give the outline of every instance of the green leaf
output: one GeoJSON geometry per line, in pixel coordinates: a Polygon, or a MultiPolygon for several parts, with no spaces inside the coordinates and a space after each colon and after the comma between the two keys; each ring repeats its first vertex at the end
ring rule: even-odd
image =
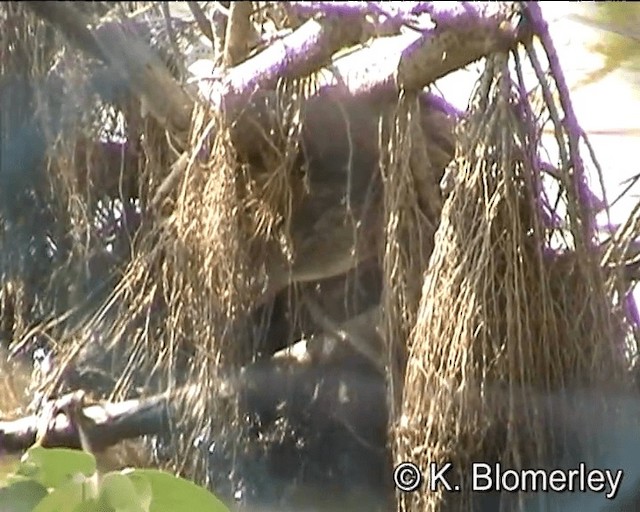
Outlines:
{"type": "Polygon", "coordinates": [[[15,473],[7,476],[5,485],[3,485],[3,487],[6,485],[17,483],[27,482],[31,482],[34,480],[30,476],[26,476],[21,474],[15,473]]]}
{"type": "Polygon", "coordinates": [[[131,473],[130,470],[125,470],[121,473],[127,476],[136,489],[140,502],[139,501],[141,507],[145,512],[149,512],[151,508],[152,498],[152,490],[150,482],[144,475],[131,473]]]}
{"type": "Polygon", "coordinates": [[[142,477],[147,479],[151,487],[152,497],[150,512],[174,512],[178,511],[195,512],[229,512],[228,508],[212,494],[205,489],[189,481],[158,470],[148,469],[134,469],[124,473],[133,478],[142,477]]]}
{"type": "Polygon", "coordinates": [[[116,512],[105,505],[104,505],[97,499],[90,499],[81,502],[73,508],[73,512],[116,512]]]}
{"type": "Polygon", "coordinates": [[[590,2],[576,4],[577,11],[569,18],[599,30],[598,39],[589,49],[603,57],[603,67],[591,73],[583,80],[581,85],[589,84],[600,80],[614,71],[622,71],[635,87],[640,73],[640,5],[630,2],[590,2]]]}
{"type": "Polygon", "coordinates": [[[88,498],[85,487],[87,483],[70,481],[57,487],[46,496],[33,510],[33,512],[72,512],[84,501],[88,498]]]}
{"type": "Polygon", "coordinates": [[[114,472],[105,475],[101,483],[100,498],[100,502],[104,504],[111,510],[118,512],[146,512],[141,504],[142,500],[138,493],[137,489],[129,477],[118,472],[114,472]]]}
{"type": "Polygon", "coordinates": [[[29,512],[33,511],[35,507],[47,494],[47,489],[40,484],[32,480],[25,480],[23,481],[17,481],[8,486],[0,488],[0,511],[5,512],[29,512]]]}
{"type": "Polygon", "coordinates": [[[92,476],[96,471],[96,461],[92,455],[83,451],[59,448],[54,449],[34,446],[25,453],[18,470],[17,474],[35,479],[46,488],[55,488],[68,481],[75,475],[80,474],[86,476],[92,476]]]}

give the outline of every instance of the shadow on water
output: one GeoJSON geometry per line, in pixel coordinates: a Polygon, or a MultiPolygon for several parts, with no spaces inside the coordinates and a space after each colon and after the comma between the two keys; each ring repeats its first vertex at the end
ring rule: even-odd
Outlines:
{"type": "MultiPolygon", "coordinates": [[[[385,421],[386,417],[384,382],[374,374],[345,368],[324,368],[315,375],[304,373],[306,386],[300,382],[301,376],[276,375],[267,369],[257,370],[245,392],[244,406],[255,412],[263,421],[253,434],[259,437],[269,423],[285,416],[297,426],[298,437],[276,443],[259,456],[247,457],[240,469],[251,483],[252,494],[243,496],[243,510],[252,511],[272,510],[291,511],[393,511],[392,458],[386,447],[385,421]],[[351,400],[348,406],[338,401],[341,386],[346,386],[351,400]],[[282,407],[282,397],[288,397],[286,406],[282,407]]],[[[607,498],[611,488],[607,485],[603,492],[576,491],[570,492],[541,492],[524,494],[524,508],[518,509],[516,494],[478,493],[474,499],[474,512],[516,511],[531,512],[607,512],[637,510],[640,502],[640,401],[637,397],[590,391],[572,391],[559,396],[546,397],[532,396],[525,406],[535,408],[545,417],[554,434],[553,460],[543,467],[548,472],[554,469],[573,470],[585,463],[587,472],[593,469],[623,472],[614,498],[607,498]]]]}
{"type": "MultiPolygon", "coordinates": [[[[313,512],[327,511],[362,512],[388,512],[393,510],[392,459],[387,447],[386,422],[386,392],[383,376],[365,365],[341,364],[278,367],[268,360],[247,368],[237,380],[237,392],[243,409],[251,419],[243,432],[249,448],[232,461],[219,439],[202,443],[200,455],[209,458],[211,473],[210,485],[239,511],[264,512],[313,512]]],[[[610,500],[602,493],[587,492],[541,493],[525,495],[524,512],[614,512],[640,510],[640,397],[587,390],[568,392],[561,396],[543,397],[531,395],[523,406],[534,408],[557,430],[558,459],[550,463],[546,469],[572,469],[584,462],[588,469],[623,470],[623,476],[615,499],[610,500]]],[[[518,511],[513,494],[478,493],[474,502],[473,512],[518,511]]],[[[19,457],[0,455],[0,481],[2,472],[12,468],[19,457]]],[[[12,399],[5,385],[2,389],[0,408],[5,415],[12,399]]],[[[23,381],[22,392],[27,389],[28,372],[22,368],[23,374],[14,373],[12,379],[23,381]]],[[[0,366],[3,376],[9,368],[0,366]]]]}

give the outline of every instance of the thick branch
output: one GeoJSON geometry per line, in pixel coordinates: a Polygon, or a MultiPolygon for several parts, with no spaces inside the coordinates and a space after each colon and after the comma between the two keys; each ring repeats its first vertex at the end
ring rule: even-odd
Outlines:
{"type": "Polygon", "coordinates": [[[397,82],[399,87],[410,90],[419,89],[432,82],[485,56],[495,52],[509,50],[518,40],[516,31],[506,20],[504,13],[499,11],[491,16],[483,10],[465,10],[447,19],[447,23],[442,23],[409,46],[403,52],[397,71],[397,82]]]}
{"type": "Polygon", "coordinates": [[[126,30],[121,22],[109,21],[102,24],[94,30],[90,30],[90,20],[76,9],[68,2],[30,2],[28,5],[37,16],[45,20],[62,32],[71,42],[88,54],[108,64],[125,80],[132,92],[138,96],[151,114],[155,116],[162,124],[168,123],[180,130],[186,131],[189,126],[192,103],[188,96],[173,78],[166,67],[155,53],[132,29],[126,30]]]}
{"type": "MultiPolygon", "coordinates": [[[[376,51],[368,54],[355,52],[347,59],[335,62],[339,72],[325,80],[324,93],[352,96],[383,93],[393,96],[400,88],[419,89],[451,71],[470,63],[488,53],[508,47],[516,41],[516,33],[506,21],[505,14],[488,15],[485,7],[466,6],[462,8],[431,8],[431,16],[439,21],[435,29],[415,32],[395,38],[378,39],[376,51]]],[[[201,77],[200,89],[205,99],[209,99],[214,109],[224,112],[230,119],[236,121],[238,113],[245,109],[259,90],[272,89],[280,78],[293,78],[308,75],[330,62],[335,52],[360,40],[364,20],[362,16],[338,16],[345,5],[333,7],[323,4],[325,18],[310,19],[291,34],[274,43],[254,57],[233,68],[219,82],[211,77],[201,77]]],[[[193,104],[156,55],[127,25],[115,21],[104,23],[91,33],[86,20],[76,15],[75,10],[70,4],[37,3],[34,10],[59,28],[73,41],[80,41],[84,50],[107,61],[126,81],[133,92],[141,98],[143,106],[162,123],[168,123],[182,130],[188,129],[193,104]]],[[[386,8],[373,3],[368,5],[377,16],[386,8]]],[[[245,119],[255,123],[255,117],[249,112],[245,119]]],[[[236,124],[236,134],[243,130],[236,124]]],[[[364,9],[364,2],[357,7],[364,9]]]]}
{"type": "MultiPolygon", "coordinates": [[[[221,378],[219,384],[220,397],[241,396],[254,392],[254,398],[264,405],[272,402],[276,403],[284,399],[277,394],[293,387],[301,388],[326,367],[348,367],[350,360],[372,359],[375,365],[380,365],[380,354],[371,356],[372,351],[380,350],[380,341],[375,328],[378,307],[338,325],[331,323],[329,334],[323,334],[308,345],[304,340],[292,347],[275,354],[272,358],[248,365],[239,372],[221,378]],[[265,382],[269,383],[274,388],[265,388],[265,382]],[[331,342],[334,337],[338,340],[337,344],[331,342]]],[[[142,399],[133,399],[118,403],[103,403],[83,407],[79,413],[82,417],[82,429],[92,449],[99,452],[123,440],[166,432],[170,429],[171,404],[202,392],[198,385],[194,385],[142,399]]],[[[80,448],[79,432],[71,418],[59,413],[43,430],[42,416],[34,415],[8,421],[0,421],[0,452],[18,453],[24,451],[35,442],[39,434],[44,446],[80,448]]],[[[48,403],[42,408],[46,411],[65,411],[76,393],[70,393],[48,403]]],[[[352,386],[363,386],[355,377],[352,386]]]]}
{"type": "MultiPolygon", "coordinates": [[[[129,400],[119,403],[106,403],[84,407],[82,412],[88,423],[86,434],[93,450],[101,451],[125,439],[135,438],[144,435],[158,434],[169,429],[169,394],[162,394],[150,398],[129,400]]],[[[37,415],[33,415],[11,421],[0,421],[0,452],[16,453],[24,451],[35,442],[40,420],[37,415]]],[[[67,416],[60,414],[53,421],[46,432],[44,445],[50,447],[65,447],[80,448],[80,443],[78,433],[72,422],[67,416]]],[[[68,400],[66,395],[58,400],[62,402],[68,400]]]]}
{"type": "Polygon", "coordinates": [[[192,102],[186,93],[173,78],[164,64],[155,52],[131,30],[126,30],[125,25],[114,21],[102,23],[94,32],[95,39],[102,52],[106,55],[114,68],[122,77],[126,79],[131,89],[146,105],[150,113],[163,125],[169,124],[179,130],[187,132],[189,126],[192,107],[192,102]]]}
{"type": "Polygon", "coordinates": [[[253,29],[250,17],[253,11],[253,7],[252,2],[246,2],[235,2],[231,4],[229,16],[226,29],[224,57],[223,62],[225,67],[231,67],[239,63],[247,57],[248,45],[253,29]]]}
{"type": "MultiPolygon", "coordinates": [[[[466,9],[451,9],[449,18],[439,13],[446,22],[434,29],[406,34],[393,38],[382,38],[374,41],[375,52],[367,48],[350,54],[343,63],[350,80],[343,80],[343,76],[333,78],[333,84],[344,82],[351,94],[367,93],[383,90],[396,91],[400,88],[418,90],[451,72],[467,65],[490,53],[507,49],[518,41],[517,31],[506,20],[506,15],[499,10],[490,16],[486,9],[470,8],[466,9]]],[[[214,107],[231,115],[247,103],[248,99],[259,89],[271,88],[278,78],[304,76],[320,67],[349,40],[356,43],[363,26],[335,16],[328,16],[317,21],[312,18],[290,35],[230,71],[221,82],[215,82],[203,89],[203,95],[210,100],[214,107]]]]}
{"type": "Polygon", "coordinates": [[[358,39],[361,27],[353,24],[346,24],[334,19],[326,19],[320,21],[310,20],[289,35],[271,45],[256,56],[231,69],[220,83],[214,82],[207,87],[202,88],[205,98],[209,98],[214,106],[232,117],[248,102],[252,95],[261,89],[272,89],[280,78],[294,78],[310,74],[329,62],[335,52],[358,39]]]}
{"type": "Polygon", "coordinates": [[[200,6],[197,1],[187,1],[186,3],[191,11],[198,26],[204,35],[215,45],[215,40],[211,24],[200,6]]]}
{"type": "MultiPolygon", "coordinates": [[[[258,89],[272,88],[279,78],[305,76],[328,63],[336,51],[358,41],[362,31],[361,14],[367,5],[373,15],[389,10],[374,3],[338,3],[333,7],[319,1],[317,8],[322,8],[326,16],[319,20],[311,19],[290,35],[275,43],[253,58],[232,69],[220,83],[212,82],[205,89],[214,106],[229,114],[237,112],[258,89]],[[353,16],[343,16],[350,9],[355,12],[353,16]]],[[[509,47],[516,39],[516,31],[506,22],[505,15],[496,8],[497,14],[491,14],[488,7],[465,4],[464,8],[457,8],[432,6],[429,13],[439,24],[434,30],[413,33],[411,37],[404,37],[399,60],[374,77],[367,76],[370,70],[362,64],[357,67],[365,71],[360,78],[368,89],[384,88],[392,83],[404,88],[419,89],[453,70],[464,66],[493,51],[509,47]]],[[[92,34],[88,27],[87,19],[80,16],[70,4],[37,2],[30,4],[35,12],[59,28],[74,42],[79,42],[83,50],[110,62],[123,77],[127,79],[133,91],[143,99],[151,113],[163,122],[168,121],[180,129],[188,127],[191,104],[186,94],[173,79],[155,54],[135,34],[116,22],[104,23],[92,34]]],[[[386,60],[383,55],[376,55],[377,63],[386,60]]]]}

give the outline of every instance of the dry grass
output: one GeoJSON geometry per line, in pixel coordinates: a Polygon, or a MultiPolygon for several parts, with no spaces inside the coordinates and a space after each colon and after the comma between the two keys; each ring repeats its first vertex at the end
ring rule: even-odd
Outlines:
{"type": "MultiPolygon", "coordinates": [[[[599,264],[587,249],[579,217],[568,219],[575,252],[561,257],[548,256],[549,231],[537,207],[536,168],[520,155],[530,155],[526,144],[528,129],[514,109],[513,89],[505,55],[490,59],[476,98],[477,102],[459,137],[457,186],[444,207],[431,261],[423,286],[421,304],[409,348],[409,358],[405,379],[402,412],[396,437],[397,460],[410,460],[426,468],[429,463],[453,462],[461,476],[473,460],[500,461],[508,467],[533,467],[547,463],[551,434],[535,411],[520,407],[532,390],[545,394],[576,387],[600,387],[625,389],[627,372],[616,341],[621,339],[622,327],[614,313],[599,264]],[[491,388],[505,390],[499,400],[491,400],[491,388]]],[[[442,492],[401,495],[401,510],[470,510],[471,490],[463,484],[458,503],[446,503],[442,492]]],[[[580,215],[582,208],[569,204],[569,214],[580,215]]],[[[569,192],[565,201],[575,201],[569,192]]]]}
{"type": "MultiPolygon", "coordinates": [[[[567,163],[558,182],[568,227],[560,234],[546,224],[539,211],[540,175],[534,157],[539,148],[532,119],[523,119],[522,110],[530,107],[506,67],[504,55],[489,59],[471,113],[458,134],[456,188],[443,207],[435,185],[431,162],[443,159],[424,144],[418,100],[401,96],[396,112],[382,120],[379,145],[384,194],[384,224],[382,320],[387,343],[396,457],[418,463],[454,461],[461,470],[472,459],[500,458],[510,466],[544,460],[549,435],[544,426],[522,406],[530,389],[543,394],[572,387],[625,387],[627,374],[616,344],[625,328],[612,304],[612,294],[621,290],[614,281],[606,282],[584,232],[585,210],[572,187],[567,163]],[[552,238],[562,238],[566,254],[550,257],[548,249],[552,238]],[[495,400],[487,390],[494,385],[507,392],[495,400]]],[[[102,108],[86,90],[89,71],[72,51],[57,55],[58,39],[51,40],[23,8],[9,7],[15,32],[2,35],[3,56],[9,46],[28,40],[1,69],[5,74],[23,66],[29,78],[43,79],[58,60],[63,92],[75,91],[74,102],[82,101],[82,117],[75,110],[55,114],[47,109],[49,98],[33,93],[39,122],[46,128],[57,115],[69,122],[46,134],[50,149],[45,178],[36,188],[52,205],[54,222],[70,242],[69,257],[37,292],[55,297],[56,304],[33,326],[34,289],[30,288],[29,269],[21,268],[0,282],[0,305],[5,323],[10,308],[13,312],[5,329],[16,341],[40,334],[56,340],[61,372],[100,336],[119,349],[124,368],[112,396],[129,395],[143,377],[156,380],[150,388],[165,389],[198,381],[203,391],[178,405],[188,436],[177,440],[171,468],[203,477],[202,467],[188,467],[194,437],[205,428],[213,439],[217,430],[232,428],[237,412],[234,404],[216,400],[218,371],[249,362],[254,355],[244,321],[251,306],[267,286],[268,258],[275,255],[290,263],[293,257],[289,230],[296,203],[306,192],[300,158],[301,110],[314,88],[313,79],[283,84],[259,136],[257,161],[238,151],[232,124],[202,107],[195,108],[190,134],[168,133],[150,118],[141,119],[139,102],[126,98],[119,102],[130,140],[140,140],[140,157],[133,165],[135,195],[148,204],[182,150],[189,154],[188,168],[163,207],[132,239],[115,291],[97,308],[69,316],[83,302],[73,290],[92,258],[89,221],[105,185],[93,164],[98,145],[98,120],[102,108]]],[[[443,497],[421,493],[401,497],[403,510],[442,510],[443,497]]],[[[4,383],[0,389],[0,406],[16,402],[14,388],[4,383]]],[[[620,248],[638,233],[638,223],[620,231],[620,248]]],[[[109,466],[138,452],[129,446],[109,466]]],[[[560,130],[559,144],[567,145],[567,134],[560,130]]],[[[545,112],[558,108],[546,103],[545,112]]]]}
{"type": "Polygon", "coordinates": [[[433,234],[439,218],[441,203],[440,197],[430,197],[428,202],[423,201],[429,208],[422,208],[420,192],[425,190],[438,191],[438,177],[428,175],[437,168],[431,164],[420,122],[420,104],[415,98],[403,97],[399,102],[397,110],[382,125],[380,141],[381,153],[380,168],[383,174],[385,219],[384,244],[382,259],[383,275],[382,319],[388,354],[387,362],[392,410],[398,413],[402,391],[402,383],[406,362],[406,342],[417,319],[422,274],[427,265],[433,246],[433,234]],[[417,177],[426,175],[430,183],[420,183],[417,177]]]}
{"type": "MultiPolygon", "coordinates": [[[[294,186],[291,182],[298,152],[299,110],[303,97],[297,84],[281,89],[281,104],[286,107],[273,122],[282,132],[264,135],[273,145],[263,153],[259,165],[245,160],[235,152],[227,122],[202,107],[195,109],[189,143],[189,164],[171,199],[171,213],[164,220],[156,219],[153,230],[141,233],[133,248],[133,257],[112,295],[94,316],[88,319],[69,337],[64,349],[63,368],[93,341],[93,333],[99,331],[119,349],[128,363],[112,394],[115,398],[131,392],[136,377],[147,375],[155,379],[155,386],[162,390],[198,381],[203,392],[189,396],[185,403],[176,405],[185,431],[194,434],[184,439],[184,449],[176,449],[176,459],[169,462],[173,470],[183,472],[188,461],[193,438],[206,426],[212,439],[218,430],[229,428],[236,422],[235,404],[215,400],[219,372],[250,362],[254,355],[245,320],[265,284],[266,259],[275,251],[286,255],[294,186]]],[[[160,183],[163,169],[148,169],[151,183],[160,183]]],[[[191,475],[204,476],[203,468],[196,468],[191,475]]]]}
{"type": "MultiPolygon", "coordinates": [[[[42,127],[48,148],[42,184],[53,213],[69,256],[47,279],[42,289],[27,289],[31,270],[22,267],[13,281],[3,278],[0,293],[3,323],[13,347],[27,345],[40,335],[54,342],[59,365],[47,383],[48,393],[57,393],[61,374],[101,338],[106,350],[118,350],[123,368],[111,397],[123,397],[146,383],[151,391],[193,382],[202,384],[203,393],[184,404],[190,432],[200,431],[198,426],[215,416],[231,423],[235,415],[212,411],[217,372],[222,368],[243,364],[253,358],[253,348],[242,321],[264,285],[266,258],[274,254],[290,257],[288,233],[294,199],[305,192],[299,168],[300,105],[314,89],[314,79],[280,83],[261,137],[260,158],[251,161],[234,150],[231,120],[222,119],[204,107],[195,108],[190,134],[168,133],[151,118],[141,118],[139,102],[128,97],[116,98],[112,107],[121,113],[129,143],[137,143],[138,158],[126,163],[133,167],[122,171],[135,183],[124,183],[125,176],[105,183],[100,172],[100,135],[111,138],[119,127],[104,128],[105,105],[99,103],[91,86],[91,68],[79,53],[51,38],[25,8],[8,7],[15,33],[3,34],[2,47],[16,49],[15,59],[2,64],[4,73],[24,72],[36,83],[54,75],[55,93],[74,98],[74,104],[62,100],[61,111],[52,111],[51,105],[60,106],[60,98],[34,87],[28,118],[42,127]],[[106,267],[96,256],[93,220],[97,203],[107,195],[125,200],[131,195],[148,204],[182,150],[189,153],[189,165],[160,212],[147,212],[154,215],[125,245],[113,293],[88,307],[83,288],[87,276],[98,267],[106,267]],[[37,294],[55,294],[55,306],[38,318],[31,310],[37,294]],[[50,53],[35,51],[46,46],[50,53]]],[[[184,463],[185,451],[172,463],[177,467],[184,463]]]]}

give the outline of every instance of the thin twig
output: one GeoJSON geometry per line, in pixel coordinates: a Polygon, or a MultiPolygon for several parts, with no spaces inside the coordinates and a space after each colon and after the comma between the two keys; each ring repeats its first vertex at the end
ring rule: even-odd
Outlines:
{"type": "Polygon", "coordinates": [[[194,1],[187,1],[187,4],[192,13],[197,24],[203,34],[215,45],[215,40],[212,29],[211,24],[198,3],[194,1]]]}
{"type": "Polygon", "coordinates": [[[173,53],[174,53],[175,63],[180,72],[180,76],[185,76],[184,62],[181,55],[173,27],[171,16],[169,9],[169,3],[163,0],[160,4],[161,9],[164,19],[168,36],[173,53]]]}

